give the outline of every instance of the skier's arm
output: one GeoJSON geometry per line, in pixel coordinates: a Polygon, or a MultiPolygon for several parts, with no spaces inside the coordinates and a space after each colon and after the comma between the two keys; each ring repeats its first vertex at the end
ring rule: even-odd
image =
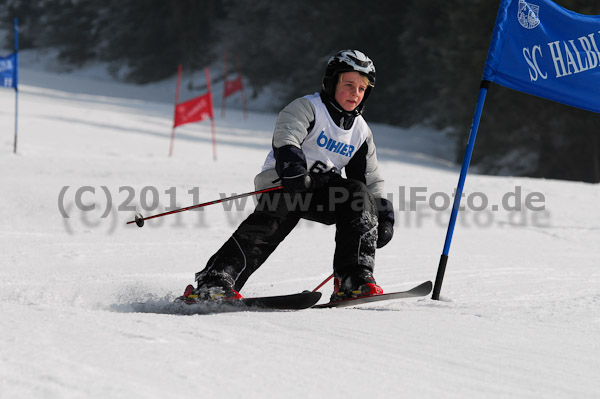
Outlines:
{"type": "Polygon", "coordinates": [[[314,125],[315,119],[315,110],[310,100],[303,98],[298,98],[285,107],[279,114],[274,131],[272,144],[275,151],[276,150],[288,145],[300,148],[302,143],[314,125]]]}
{"type": "Polygon", "coordinates": [[[277,174],[282,178],[284,186],[293,191],[303,191],[307,188],[305,184],[311,184],[305,180],[308,173],[306,159],[301,147],[302,143],[314,125],[315,119],[315,111],[311,102],[305,98],[300,98],[295,100],[287,106],[280,112],[275,128],[272,142],[277,174]]]}

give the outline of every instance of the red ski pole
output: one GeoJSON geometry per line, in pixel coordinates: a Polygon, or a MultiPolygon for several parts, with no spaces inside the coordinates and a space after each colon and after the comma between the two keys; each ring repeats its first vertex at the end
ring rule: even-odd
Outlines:
{"type": "Polygon", "coordinates": [[[126,223],[126,224],[130,224],[135,223],[140,227],[144,227],[144,221],[147,220],[181,212],[223,202],[267,192],[279,190],[283,188],[283,186],[278,186],[246,193],[220,199],[199,204],[183,208],[181,208],[171,211],[147,217],[143,217],[140,212],[135,214],[135,219],[126,223]]]}
{"type": "Polygon", "coordinates": [[[322,283],[315,288],[312,292],[316,292],[317,291],[329,281],[334,277],[334,274],[331,274],[330,276],[325,279],[322,283]]]}

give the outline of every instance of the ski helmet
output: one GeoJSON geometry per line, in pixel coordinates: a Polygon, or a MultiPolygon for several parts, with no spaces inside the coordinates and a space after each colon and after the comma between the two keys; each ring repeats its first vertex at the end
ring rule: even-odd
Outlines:
{"type": "Polygon", "coordinates": [[[362,101],[364,102],[370,93],[371,89],[375,86],[376,74],[374,64],[370,58],[360,51],[347,49],[340,51],[335,54],[329,59],[322,82],[323,89],[330,98],[334,98],[335,87],[340,73],[356,71],[367,78],[369,83],[362,101]]]}

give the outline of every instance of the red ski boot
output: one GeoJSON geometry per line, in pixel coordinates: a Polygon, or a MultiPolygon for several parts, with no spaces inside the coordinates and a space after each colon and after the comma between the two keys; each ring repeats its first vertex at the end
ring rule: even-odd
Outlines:
{"type": "Polygon", "coordinates": [[[383,290],[376,282],[370,270],[362,268],[347,273],[343,276],[341,278],[336,276],[334,279],[334,291],[331,297],[331,301],[337,301],[349,298],[355,298],[383,294],[383,290]]]}

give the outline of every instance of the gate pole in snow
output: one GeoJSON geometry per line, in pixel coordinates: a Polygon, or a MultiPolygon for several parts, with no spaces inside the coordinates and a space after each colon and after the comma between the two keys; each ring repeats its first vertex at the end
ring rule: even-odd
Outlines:
{"type": "Polygon", "coordinates": [[[18,20],[15,16],[14,21],[14,39],[15,59],[14,72],[15,106],[15,123],[14,142],[14,146],[13,153],[17,153],[17,145],[18,123],[18,47],[19,49],[18,42],[18,20]]]}
{"type": "Polygon", "coordinates": [[[177,112],[177,105],[179,101],[180,89],[182,71],[182,67],[181,63],[178,67],[177,81],[176,86],[175,102],[174,109],[173,127],[172,128],[170,145],[169,152],[169,157],[171,157],[173,153],[174,142],[175,134],[175,124],[177,112]]]}
{"type": "Polygon", "coordinates": [[[227,82],[228,70],[228,53],[229,52],[225,51],[224,56],[224,61],[223,82],[223,95],[222,100],[221,117],[224,118],[225,116],[225,109],[226,103],[225,105],[226,93],[227,82]]]}
{"type": "Polygon", "coordinates": [[[481,83],[476,108],[462,165],[458,184],[455,195],[451,216],[449,223],[443,251],[440,260],[432,296],[432,300],[439,300],[439,297],[444,276],[454,229],[457,218],[464,186],[474,146],[479,125],[487,92],[491,82],[484,80],[481,83]]]}
{"type": "Polygon", "coordinates": [[[213,152],[213,160],[216,161],[217,159],[217,152],[216,133],[214,117],[213,105],[212,98],[211,83],[209,70],[208,66],[205,70],[206,79],[208,92],[210,93],[211,105],[211,117],[210,115],[211,127],[212,142],[213,152]]]}

